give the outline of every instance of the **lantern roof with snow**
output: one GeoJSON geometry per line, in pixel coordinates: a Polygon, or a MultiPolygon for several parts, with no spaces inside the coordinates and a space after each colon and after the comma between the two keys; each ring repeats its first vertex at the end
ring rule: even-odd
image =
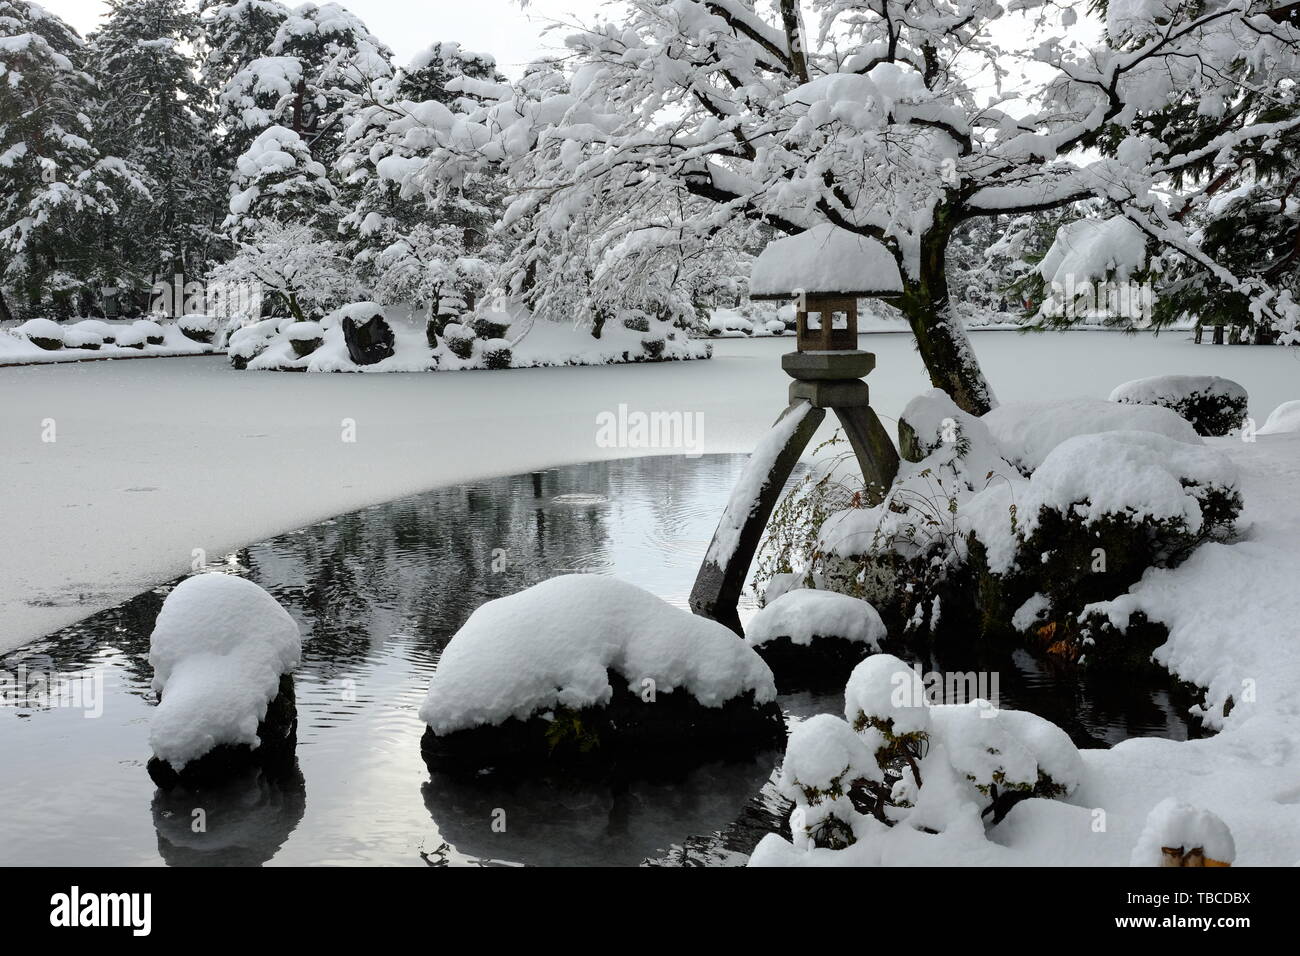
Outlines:
{"type": "Polygon", "coordinates": [[[880,241],[848,231],[831,223],[823,223],[799,234],[775,240],[767,244],[753,265],[750,284],[750,299],[792,299],[801,293],[807,296],[867,297],[895,294],[903,291],[902,279],[896,260],[880,241]]]}

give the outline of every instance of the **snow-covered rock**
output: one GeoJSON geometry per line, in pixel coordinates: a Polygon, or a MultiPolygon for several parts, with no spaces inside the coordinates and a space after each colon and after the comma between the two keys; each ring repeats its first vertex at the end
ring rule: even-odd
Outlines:
{"type": "Polygon", "coordinates": [[[1234,381],[1216,376],[1182,375],[1165,375],[1134,380],[1116,387],[1109,396],[1110,402],[1159,406],[1171,409],[1193,425],[1199,435],[1222,436],[1241,426],[1247,414],[1249,400],[1246,389],[1234,381]]]}
{"type": "MultiPolygon", "coordinates": [[[[755,651],[722,625],[675,607],[630,583],[593,575],[563,575],[479,607],[446,646],[419,713],[427,726],[425,757],[438,753],[463,731],[475,735],[464,740],[488,740],[477,729],[500,729],[493,743],[511,742],[507,748],[523,758],[536,751],[546,757],[561,736],[571,732],[583,739],[583,752],[599,745],[605,755],[650,728],[659,744],[675,738],[677,750],[696,742],[679,735],[698,731],[702,740],[712,736],[770,736],[772,716],[780,723],[772,672],[755,651]]],[[[492,743],[486,743],[470,756],[491,760],[492,743]]]]}
{"type": "Polygon", "coordinates": [[[79,325],[68,328],[63,335],[63,343],[66,348],[73,349],[99,350],[104,344],[103,336],[98,332],[91,329],[80,329],[79,325]]]}
{"type": "Polygon", "coordinates": [[[811,645],[816,638],[839,638],[849,642],[861,644],[873,651],[879,650],[879,642],[886,637],[886,629],[877,612],[868,602],[836,592],[803,588],[787,592],[767,605],[754,616],[746,629],[746,640],[751,646],[758,647],[782,637],[797,645],[811,645]]]}
{"type": "Polygon", "coordinates": [[[43,349],[52,351],[62,347],[64,330],[58,323],[48,319],[34,318],[24,322],[17,327],[16,331],[29,341],[43,349]]]}
{"type": "MultiPolygon", "coordinates": [[[[97,335],[101,344],[110,344],[114,342],[117,334],[121,331],[121,326],[112,326],[107,322],[96,319],[84,319],[70,325],[67,330],[68,332],[75,331],[89,335],[97,335]]],[[[72,347],[68,345],[65,332],[65,346],[72,347]]]]}
{"type": "Polygon", "coordinates": [[[250,581],[231,575],[209,572],[186,579],[166,597],[150,639],[150,663],[154,671],[152,686],[161,699],[150,720],[150,741],[155,757],[178,772],[224,744],[256,750],[265,742],[259,737],[259,725],[268,715],[268,708],[282,693],[282,678],[294,671],[300,660],[301,636],[297,624],[270,594],[250,581]]]}
{"type": "Polygon", "coordinates": [[[180,316],[177,320],[177,326],[188,338],[203,344],[211,343],[223,324],[221,318],[217,316],[195,313],[180,316]]]}

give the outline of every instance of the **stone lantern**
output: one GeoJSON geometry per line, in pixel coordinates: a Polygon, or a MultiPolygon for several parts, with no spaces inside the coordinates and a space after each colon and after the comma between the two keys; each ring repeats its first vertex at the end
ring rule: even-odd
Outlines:
{"type": "Polygon", "coordinates": [[[755,261],[749,289],[753,300],[793,301],[797,317],[797,349],[782,356],[782,367],[793,380],[788,389],[789,406],[754,452],[721,519],[691,592],[690,603],[694,612],[717,620],[741,633],[737,605],[766,524],[795,465],[830,409],[834,410],[856,456],[864,479],[864,497],[869,504],[879,502],[897,474],[899,458],[890,436],[869,404],[869,388],[863,379],[875,367],[875,354],[858,349],[857,310],[859,298],[896,295],[902,292],[902,279],[895,257],[881,242],[826,223],[800,234],[770,242],[755,261]]]}

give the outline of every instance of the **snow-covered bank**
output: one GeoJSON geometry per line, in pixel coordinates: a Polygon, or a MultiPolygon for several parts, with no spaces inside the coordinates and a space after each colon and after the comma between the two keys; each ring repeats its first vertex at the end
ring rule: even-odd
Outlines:
{"type": "Polygon", "coordinates": [[[174,357],[210,354],[219,350],[212,345],[201,343],[185,335],[174,322],[154,322],[150,320],[104,320],[88,319],[64,324],[36,320],[36,324],[7,323],[0,330],[0,366],[31,364],[46,364],[143,357],[174,357]],[[31,332],[45,326],[63,346],[55,349],[45,348],[33,341],[42,337],[31,332]]]}
{"type": "MultiPolygon", "coordinates": [[[[198,548],[213,562],[239,546],[353,509],[437,486],[581,461],[674,451],[601,441],[596,416],[625,404],[630,412],[699,412],[703,425],[700,443],[689,452],[749,452],[786,403],[787,380],[778,357],[794,345],[789,338],[716,340],[713,361],[531,370],[479,375],[252,375],[236,372],[220,357],[172,362],[107,362],[0,370],[0,475],[5,547],[0,555],[0,651],[20,645],[191,569],[198,548]]],[[[1086,395],[1102,399],[1120,382],[1156,373],[1220,374],[1242,383],[1250,391],[1252,415],[1260,422],[1280,403],[1295,398],[1297,357],[1290,349],[1194,346],[1182,336],[1134,337],[1100,333],[983,333],[972,338],[986,370],[1005,401],[1086,395]]],[[[873,403],[889,428],[905,403],[928,385],[909,335],[875,335],[866,340],[879,359],[870,377],[873,403]]]]}

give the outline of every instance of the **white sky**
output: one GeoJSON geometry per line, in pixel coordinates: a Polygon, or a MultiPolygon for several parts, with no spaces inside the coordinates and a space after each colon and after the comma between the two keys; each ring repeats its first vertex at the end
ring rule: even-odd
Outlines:
{"type": "MultiPolygon", "coordinates": [[[[561,46],[563,33],[542,37],[547,22],[558,19],[571,21],[575,16],[590,23],[596,10],[604,4],[599,0],[532,0],[524,10],[517,0],[342,0],[341,4],[363,19],[372,33],[394,50],[399,64],[438,40],[458,40],[467,49],[494,55],[502,72],[515,79],[526,63],[540,55],[561,46]]],[[[73,25],[83,36],[95,28],[108,6],[101,0],[40,0],[41,4],[73,25]]],[[[286,5],[296,6],[295,0],[287,0],[286,5]]]]}

